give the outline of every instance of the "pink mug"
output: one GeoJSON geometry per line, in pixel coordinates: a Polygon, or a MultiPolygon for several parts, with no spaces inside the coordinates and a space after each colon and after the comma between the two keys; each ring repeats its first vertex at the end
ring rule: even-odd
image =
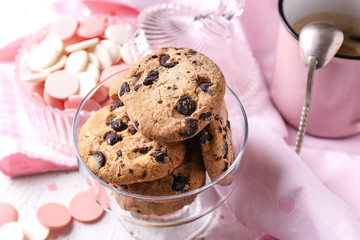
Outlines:
{"type": "MultiPolygon", "coordinates": [[[[293,28],[294,24],[301,19],[310,15],[323,12],[334,12],[338,14],[354,15],[360,17],[360,0],[314,0],[310,1],[298,0],[279,0],[279,12],[282,22],[279,31],[274,73],[270,88],[271,98],[286,122],[297,128],[299,125],[301,113],[305,97],[307,73],[307,69],[301,59],[298,39],[298,35],[293,28]]],[[[318,137],[335,138],[346,137],[360,133],[360,55],[354,56],[337,54],[325,67],[315,70],[313,84],[312,95],[307,126],[307,133],[318,137]]]]}

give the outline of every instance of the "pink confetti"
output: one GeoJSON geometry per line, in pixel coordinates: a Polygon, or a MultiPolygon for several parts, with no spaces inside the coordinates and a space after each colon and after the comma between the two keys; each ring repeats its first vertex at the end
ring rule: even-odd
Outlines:
{"type": "Polygon", "coordinates": [[[57,189],[57,185],[54,183],[48,185],[48,190],[51,191],[56,191],[57,189]]]}
{"type": "Polygon", "coordinates": [[[224,215],[220,215],[220,219],[224,219],[225,218],[224,215]]]}
{"type": "Polygon", "coordinates": [[[281,198],[278,202],[278,207],[280,211],[281,212],[285,214],[291,213],[294,210],[295,206],[295,202],[292,198],[288,197],[283,197],[285,198],[281,198]]]}

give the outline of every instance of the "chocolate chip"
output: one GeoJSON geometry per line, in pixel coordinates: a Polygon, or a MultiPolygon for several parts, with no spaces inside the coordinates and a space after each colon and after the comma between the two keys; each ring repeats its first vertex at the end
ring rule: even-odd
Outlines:
{"type": "Polygon", "coordinates": [[[135,125],[137,129],[139,125],[139,124],[136,120],[135,125]]]}
{"type": "Polygon", "coordinates": [[[191,98],[187,96],[182,96],[178,101],[177,106],[176,108],[178,112],[184,115],[189,116],[196,110],[196,105],[195,101],[191,98]]]}
{"type": "Polygon", "coordinates": [[[222,171],[222,172],[226,172],[227,171],[229,166],[229,162],[225,162],[225,165],[222,171]]]}
{"type": "Polygon", "coordinates": [[[167,62],[170,58],[171,57],[167,54],[163,56],[160,61],[161,66],[168,68],[171,68],[177,65],[179,63],[177,62],[173,62],[169,63],[167,62]]]}
{"type": "Polygon", "coordinates": [[[134,90],[137,91],[138,91],[138,90],[142,85],[143,84],[138,84],[134,86],[134,90]]]}
{"type": "Polygon", "coordinates": [[[134,173],[134,170],[132,169],[128,169],[129,173],[132,174],[134,173]]]}
{"type": "Polygon", "coordinates": [[[117,156],[120,157],[122,156],[122,151],[120,150],[117,151],[117,156]]]}
{"type": "Polygon", "coordinates": [[[199,84],[200,89],[206,93],[207,93],[209,89],[213,84],[214,83],[208,82],[203,82],[199,84]]]}
{"type": "Polygon", "coordinates": [[[110,110],[111,111],[112,111],[119,107],[124,106],[123,102],[121,101],[115,101],[110,110]]]}
{"type": "Polygon", "coordinates": [[[157,58],[159,56],[155,55],[150,56],[153,58],[157,58]]]}
{"type": "Polygon", "coordinates": [[[123,119],[115,119],[111,120],[108,124],[108,126],[110,126],[114,131],[119,132],[124,130],[128,128],[128,125],[121,120],[123,119]]]}
{"type": "Polygon", "coordinates": [[[147,86],[148,85],[150,85],[154,83],[154,81],[156,81],[159,77],[159,72],[157,71],[151,71],[148,75],[143,82],[143,84],[147,86]]]}
{"type": "Polygon", "coordinates": [[[123,189],[121,190],[128,190],[128,185],[124,184],[119,184],[121,185],[117,185],[121,188],[123,189]]]}
{"type": "Polygon", "coordinates": [[[142,174],[141,178],[144,179],[145,179],[147,175],[147,171],[145,169],[144,172],[142,174]]]}
{"type": "Polygon", "coordinates": [[[187,126],[185,130],[179,133],[181,137],[190,137],[194,135],[198,130],[198,125],[197,121],[191,118],[187,118],[186,120],[185,118],[185,123],[187,126]]]}
{"type": "Polygon", "coordinates": [[[104,139],[107,144],[112,145],[113,145],[122,140],[121,136],[113,132],[111,132],[107,134],[104,139]]]}
{"type": "Polygon", "coordinates": [[[137,130],[132,124],[130,127],[130,131],[131,135],[132,135],[136,134],[137,130]]]}
{"type": "Polygon", "coordinates": [[[152,149],[152,146],[146,147],[148,146],[145,146],[139,149],[140,154],[141,153],[144,154],[148,152],[152,149]]]}
{"type": "Polygon", "coordinates": [[[199,117],[199,119],[200,119],[204,121],[211,121],[212,116],[211,112],[204,112],[206,113],[201,113],[199,117]]]}
{"type": "Polygon", "coordinates": [[[220,121],[218,122],[222,125],[220,126],[223,126],[223,120],[218,113],[215,117],[215,120],[220,121]]]}
{"type": "Polygon", "coordinates": [[[119,92],[119,96],[123,96],[122,95],[126,93],[124,92],[130,92],[130,88],[128,83],[126,82],[124,82],[121,87],[119,92]]]}
{"type": "Polygon", "coordinates": [[[191,49],[190,50],[188,54],[191,55],[195,55],[197,52],[195,50],[191,49]]]}
{"type": "Polygon", "coordinates": [[[91,155],[92,159],[96,162],[99,168],[103,167],[105,164],[105,157],[102,152],[98,151],[95,152],[91,155]]]}
{"type": "Polygon", "coordinates": [[[178,88],[178,86],[177,85],[173,85],[172,88],[173,90],[177,90],[178,88]]]}
{"type": "Polygon", "coordinates": [[[228,119],[227,122],[226,127],[229,129],[231,129],[230,121],[228,119]]]}
{"type": "Polygon", "coordinates": [[[138,209],[137,211],[136,209],[136,213],[141,214],[142,214],[142,211],[138,209]]]}
{"type": "Polygon", "coordinates": [[[223,147],[225,154],[224,152],[224,157],[226,160],[228,156],[229,146],[228,148],[228,144],[229,143],[225,142],[223,147]]]}
{"type": "Polygon", "coordinates": [[[219,126],[218,129],[219,132],[221,133],[223,130],[221,126],[219,126]]]}
{"type": "Polygon", "coordinates": [[[160,100],[156,103],[161,104],[164,102],[161,100],[160,100]]]}
{"type": "Polygon", "coordinates": [[[154,152],[150,155],[153,157],[154,157],[157,162],[161,163],[165,163],[166,159],[165,159],[168,155],[166,153],[159,150],[154,152]]]}
{"type": "Polygon", "coordinates": [[[188,183],[187,179],[185,177],[181,176],[174,176],[173,182],[171,187],[172,189],[173,190],[179,192],[185,192],[185,188],[188,183]]]}
{"type": "Polygon", "coordinates": [[[138,152],[144,154],[145,154],[151,150],[152,148],[152,146],[146,147],[148,146],[144,146],[142,147],[135,147],[137,148],[133,149],[133,152],[136,152],[134,153],[138,152]]]}
{"type": "Polygon", "coordinates": [[[199,140],[201,144],[205,144],[207,141],[211,141],[213,137],[210,133],[206,127],[199,133],[199,140]]]}

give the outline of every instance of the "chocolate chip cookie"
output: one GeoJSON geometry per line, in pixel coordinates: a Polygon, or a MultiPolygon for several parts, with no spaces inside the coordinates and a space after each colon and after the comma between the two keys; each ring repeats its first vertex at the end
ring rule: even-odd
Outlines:
{"type": "MultiPolygon", "coordinates": [[[[234,161],[235,158],[233,149],[232,140],[232,135],[230,127],[230,123],[228,120],[228,114],[226,106],[224,101],[220,104],[221,108],[219,113],[215,115],[214,119],[200,132],[198,136],[201,146],[201,150],[204,161],[205,166],[209,176],[211,180],[215,180],[229,168],[234,161]]],[[[230,184],[233,176],[229,175],[221,181],[220,184],[225,185],[230,184]]]]}
{"type": "Polygon", "coordinates": [[[161,143],[147,138],[137,131],[137,124],[131,121],[128,117],[122,102],[118,101],[111,105],[102,108],[94,113],[81,128],[78,147],[80,156],[92,172],[96,174],[99,178],[108,183],[129,184],[144,181],[150,181],[167,176],[170,172],[180,165],[184,158],[186,148],[184,142],[170,143],[161,143]]]}
{"type": "MultiPolygon", "coordinates": [[[[182,164],[171,172],[168,176],[154,181],[137,183],[126,185],[116,185],[114,186],[124,191],[147,196],[164,196],[175,195],[191,191],[197,189],[205,184],[205,169],[202,158],[199,144],[193,142],[188,144],[188,149],[182,164]]],[[[173,212],[180,209],[189,204],[194,200],[195,196],[190,196],[177,199],[152,201],[132,198],[121,195],[117,196],[117,200],[124,209],[130,211],[145,215],[162,215],[173,212]]]]}
{"type": "Polygon", "coordinates": [[[219,110],[219,102],[223,101],[226,86],[224,77],[220,69],[214,62],[204,55],[191,49],[181,48],[162,48],[147,56],[141,59],[126,72],[118,83],[114,84],[114,89],[109,90],[111,96],[116,90],[119,97],[124,103],[126,109],[131,120],[138,123],[138,129],[142,134],[148,138],[163,142],[175,142],[184,140],[194,136],[210,123],[214,116],[219,110]]]}

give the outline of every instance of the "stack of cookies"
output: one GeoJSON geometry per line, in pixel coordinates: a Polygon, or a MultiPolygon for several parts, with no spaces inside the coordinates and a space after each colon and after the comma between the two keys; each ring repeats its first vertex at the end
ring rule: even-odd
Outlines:
{"type": "MultiPolygon", "coordinates": [[[[216,64],[204,55],[191,49],[181,48],[162,48],[141,59],[126,72],[109,90],[109,94],[114,103],[95,112],[80,129],[79,146],[79,153],[85,163],[94,174],[104,181],[122,190],[137,194],[152,196],[167,196],[192,191],[204,185],[207,172],[211,180],[215,180],[228,169],[235,159],[232,144],[232,138],[224,98],[226,86],[223,74],[216,64]]],[[[175,211],[192,202],[195,197],[188,197],[160,203],[118,199],[124,209],[146,215],[152,214],[161,215],[175,211]]],[[[220,184],[231,184],[231,175],[222,180],[220,184]]]]}

